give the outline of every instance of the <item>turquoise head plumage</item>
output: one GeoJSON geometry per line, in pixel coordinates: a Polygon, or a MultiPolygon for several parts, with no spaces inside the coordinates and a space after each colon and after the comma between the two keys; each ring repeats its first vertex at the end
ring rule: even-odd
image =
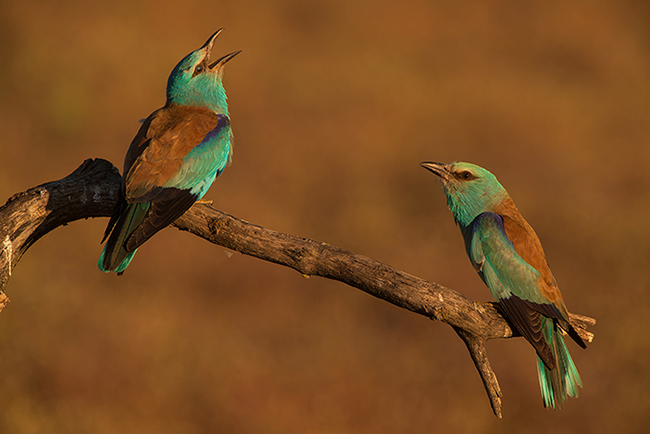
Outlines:
{"type": "Polygon", "coordinates": [[[219,29],[206,42],[203,46],[184,57],[174,68],[168,79],[167,88],[167,102],[178,105],[189,106],[205,107],[219,114],[228,114],[226,93],[222,83],[223,69],[224,65],[242,51],[241,50],[230,53],[210,63],[210,56],[214,42],[223,29],[219,29]]]}
{"type": "Polygon", "coordinates": [[[504,188],[492,173],[485,169],[470,163],[456,162],[446,164],[426,162],[420,164],[439,177],[447,198],[448,205],[461,230],[468,256],[474,268],[489,289],[498,304],[500,312],[514,329],[531,343],[537,354],[538,373],[544,406],[560,409],[568,397],[577,397],[582,381],[563,339],[563,333],[568,334],[582,349],[587,346],[570,322],[569,315],[556,281],[549,267],[540,241],[534,230],[521,214],[504,188]]]}
{"type": "Polygon", "coordinates": [[[106,272],[114,271],[120,274],[128,267],[138,248],[159,231],[172,223],[206,193],[216,178],[225,168],[232,153],[232,130],[222,78],[224,65],[241,51],[236,51],[211,62],[210,56],[214,43],[222,28],[211,36],[203,46],[184,57],[173,69],[167,82],[165,106],[154,111],[142,123],[125,156],[122,183],[115,208],[104,235],[106,244],[98,262],[99,269],[106,272]]]}
{"type": "Polygon", "coordinates": [[[467,226],[481,213],[492,210],[505,199],[509,197],[507,192],[492,173],[481,167],[467,162],[454,162],[446,164],[430,162],[420,164],[425,168],[438,176],[440,180],[447,198],[448,205],[457,223],[463,226],[467,226]]]}

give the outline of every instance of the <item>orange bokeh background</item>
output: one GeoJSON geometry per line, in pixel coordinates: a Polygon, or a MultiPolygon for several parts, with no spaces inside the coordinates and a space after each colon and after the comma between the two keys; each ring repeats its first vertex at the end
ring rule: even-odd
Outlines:
{"type": "Polygon", "coordinates": [[[218,27],[226,27],[215,46],[215,56],[242,49],[224,72],[235,138],[234,160],[206,196],[218,209],[269,228],[322,241],[375,258],[423,278],[449,286],[479,301],[491,297],[472,269],[435,177],[418,166],[421,161],[469,160],[494,171],[539,235],[570,310],[597,318],[596,341],[585,351],[568,343],[585,384],[580,397],[556,412],[542,408],[533,350],[521,339],[491,341],[487,349],[504,393],[504,420],[496,420],[464,346],[449,327],[393,306],[340,283],[317,278],[306,279],[291,270],[226,250],[174,229],[164,230],[141,248],[123,277],[99,273],[96,264],[107,219],[80,221],[55,230],[32,247],[16,267],[6,289],[12,301],[0,316],[0,432],[5,433],[216,433],[522,433],[642,433],[650,424],[650,343],[649,333],[650,191],[650,4],[644,1],[486,2],[423,1],[254,0],[162,2],[114,0],[110,2],[16,0],[0,2],[0,203],[17,192],[67,175],[87,158],[103,157],[120,166],[141,119],[163,104],[166,77],[179,59],[202,44],[218,27]]]}

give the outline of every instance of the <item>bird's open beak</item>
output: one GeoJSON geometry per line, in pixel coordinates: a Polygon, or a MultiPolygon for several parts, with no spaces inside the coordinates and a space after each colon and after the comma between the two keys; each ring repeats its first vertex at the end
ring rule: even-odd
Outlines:
{"type": "Polygon", "coordinates": [[[221,28],[215,32],[205,43],[201,48],[202,49],[206,49],[208,54],[208,56],[211,52],[214,42],[219,35],[219,34],[225,29],[221,28]]]}
{"type": "Polygon", "coordinates": [[[436,175],[442,179],[440,180],[447,181],[451,175],[447,169],[445,164],[434,162],[422,162],[420,165],[436,175]]]}
{"type": "Polygon", "coordinates": [[[236,51],[228,54],[224,56],[223,56],[212,63],[208,66],[211,70],[217,70],[219,69],[229,61],[241,52],[243,50],[238,50],[236,51]]]}
{"type": "MultiPolygon", "coordinates": [[[[239,50],[226,55],[225,55],[208,65],[209,70],[217,70],[241,52],[241,50],[239,50]]],[[[206,57],[209,59],[213,46],[215,41],[219,35],[219,34],[225,29],[221,28],[214,33],[206,42],[201,48],[207,51],[206,57]]]]}

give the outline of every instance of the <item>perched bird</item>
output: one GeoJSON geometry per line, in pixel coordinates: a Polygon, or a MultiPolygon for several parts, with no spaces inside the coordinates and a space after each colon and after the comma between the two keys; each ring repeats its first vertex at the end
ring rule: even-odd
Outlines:
{"type": "Polygon", "coordinates": [[[568,396],[577,397],[582,382],[562,336],[565,331],[582,349],[587,347],[570,323],[566,307],[556,282],[546,261],[545,255],[537,235],[521,214],[507,192],[494,175],[484,168],[466,162],[455,162],[447,164],[424,162],[422,166],[439,177],[446,195],[448,205],[463,236],[467,253],[473,266],[489,289],[507,320],[536,350],[539,381],[545,407],[561,408],[568,396]]]}
{"type": "Polygon", "coordinates": [[[98,262],[99,269],[105,272],[114,271],[121,275],[132,260],[137,248],[159,231],[173,222],[205,194],[215,179],[224,169],[231,157],[231,131],[226,95],[222,82],[223,66],[241,51],[235,51],[210,63],[211,49],[221,29],[212,35],[202,47],[190,53],[177,64],[168,78],[165,106],[155,111],[142,123],[125,156],[122,184],[118,194],[118,200],[103,237],[102,242],[108,238],[98,262]]]}

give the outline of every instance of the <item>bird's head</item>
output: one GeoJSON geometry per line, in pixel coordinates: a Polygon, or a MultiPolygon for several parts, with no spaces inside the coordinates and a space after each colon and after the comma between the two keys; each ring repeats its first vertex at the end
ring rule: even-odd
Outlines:
{"type": "Polygon", "coordinates": [[[492,173],[481,167],[467,162],[454,162],[446,164],[431,162],[424,162],[420,165],[439,177],[447,198],[448,205],[457,223],[463,226],[467,226],[481,213],[494,210],[496,206],[509,197],[507,192],[492,173]]]}
{"type": "Polygon", "coordinates": [[[241,52],[241,50],[230,53],[210,63],[210,56],[214,42],[223,29],[219,29],[206,42],[203,46],[184,57],[175,67],[169,77],[167,85],[167,101],[174,104],[192,106],[206,107],[220,114],[228,114],[226,96],[222,82],[223,68],[225,64],[241,52]]]}

